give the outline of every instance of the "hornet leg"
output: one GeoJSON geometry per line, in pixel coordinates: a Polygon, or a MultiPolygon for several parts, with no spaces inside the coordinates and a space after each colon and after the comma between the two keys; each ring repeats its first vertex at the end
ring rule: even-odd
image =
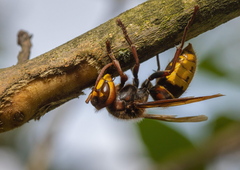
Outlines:
{"type": "Polygon", "coordinates": [[[125,37],[125,38],[130,46],[131,46],[132,52],[136,62],[133,68],[132,67],[132,72],[134,77],[133,84],[134,86],[138,87],[139,83],[138,75],[139,67],[140,67],[139,60],[137,53],[136,47],[135,46],[130,39],[127,32],[126,28],[123,23],[122,23],[120,19],[117,19],[116,21],[117,23],[121,28],[125,37]]]}

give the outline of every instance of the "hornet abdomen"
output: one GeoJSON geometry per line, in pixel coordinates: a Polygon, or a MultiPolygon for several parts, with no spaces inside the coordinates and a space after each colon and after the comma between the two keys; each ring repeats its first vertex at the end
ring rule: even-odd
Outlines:
{"type": "MultiPolygon", "coordinates": [[[[196,55],[193,49],[191,44],[189,43],[187,47],[183,49],[183,50],[176,64],[174,71],[168,76],[160,78],[156,80],[156,85],[150,89],[150,93],[154,100],[170,99],[179,97],[185,92],[189,85],[194,75],[196,68],[197,58],[196,60],[196,55]]],[[[168,65],[165,70],[170,70],[172,66],[172,60],[168,65]]]]}

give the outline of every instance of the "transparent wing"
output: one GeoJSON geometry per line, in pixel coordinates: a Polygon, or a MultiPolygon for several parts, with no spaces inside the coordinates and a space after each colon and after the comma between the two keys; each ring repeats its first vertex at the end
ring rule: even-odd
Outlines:
{"type": "Polygon", "coordinates": [[[203,115],[194,116],[184,117],[176,117],[176,115],[164,115],[148,114],[143,114],[142,117],[145,118],[158,120],[172,122],[198,122],[205,121],[209,118],[207,116],[203,115]]]}
{"type": "Polygon", "coordinates": [[[198,97],[190,97],[180,98],[170,99],[154,101],[150,102],[140,103],[134,103],[137,108],[144,108],[161,107],[165,107],[176,106],[188,104],[201,101],[218,97],[223,96],[222,94],[216,94],[214,95],[198,97]]]}

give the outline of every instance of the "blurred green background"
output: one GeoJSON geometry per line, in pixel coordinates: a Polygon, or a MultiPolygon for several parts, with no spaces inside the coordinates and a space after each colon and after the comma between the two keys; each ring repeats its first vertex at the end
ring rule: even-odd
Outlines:
{"type": "MultiPolygon", "coordinates": [[[[240,18],[236,18],[189,41],[192,43],[198,57],[198,70],[188,90],[183,96],[197,96],[221,93],[227,96],[211,100],[188,105],[164,109],[149,109],[148,113],[163,114],[172,114],[182,116],[205,114],[209,117],[208,121],[200,123],[168,123],[151,120],[144,120],[140,122],[115,120],[104,110],[96,113],[93,107],[84,103],[86,96],[71,101],[58,108],[42,117],[38,122],[32,121],[19,128],[0,135],[0,170],[23,170],[27,169],[42,170],[76,170],[80,169],[89,170],[106,170],[110,169],[143,170],[147,169],[176,170],[224,170],[228,169],[239,170],[240,164],[240,159],[239,110],[240,83],[239,79],[240,69],[240,59],[239,55],[240,37],[238,31],[240,27],[240,18]]],[[[99,0],[83,1],[71,0],[67,1],[47,0],[38,1],[20,0],[16,1],[0,0],[0,68],[8,67],[17,63],[17,55],[20,49],[16,42],[18,32],[21,28],[33,35],[32,41],[33,45],[31,53],[31,59],[58,46],[116,16],[122,12],[144,2],[144,0],[99,0]]],[[[141,83],[152,73],[152,68],[157,68],[154,57],[141,65],[139,74],[141,83]]],[[[160,54],[161,68],[164,68],[173,56],[176,49],[171,49],[160,54]]],[[[126,75],[131,76],[129,70],[126,75]]],[[[84,92],[89,94],[89,89],[84,92]]]]}

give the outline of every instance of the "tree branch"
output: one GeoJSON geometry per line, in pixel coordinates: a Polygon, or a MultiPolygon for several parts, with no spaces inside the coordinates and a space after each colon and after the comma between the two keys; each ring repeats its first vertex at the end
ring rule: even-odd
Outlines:
{"type": "MultiPolygon", "coordinates": [[[[0,90],[0,133],[19,126],[32,119],[38,119],[47,112],[74,98],[82,94],[82,90],[93,85],[100,69],[106,64],[110,62],[105,49],[105,42],[108,38],[111,42],[113,51],[125,71],[134,65],[134,60],[131,55],[130,48],[125,40],[121,30],[115,23],[116,17],[105,23],[70,41],[50,51],[24,63],[0,70],[0,81],[1,85],[0,90]]],[[[194,6],[198,4],[200,9],[189,31],[186,39],[190,39],[198,35],[232,19],[240,15],[240,4],[239,0],[227,0],[217,1],[201,0],[193,1],[171,0],[150,0],[134,8],[123,13],[118,16],[126,26],[130,37],[137,47],[140,63],[157,54],[166,50],[178,44],[182,36],[183,30],[191,16],[194,6]]],[[[116,69],[108,70],[116,76],[116,69]]]]}

